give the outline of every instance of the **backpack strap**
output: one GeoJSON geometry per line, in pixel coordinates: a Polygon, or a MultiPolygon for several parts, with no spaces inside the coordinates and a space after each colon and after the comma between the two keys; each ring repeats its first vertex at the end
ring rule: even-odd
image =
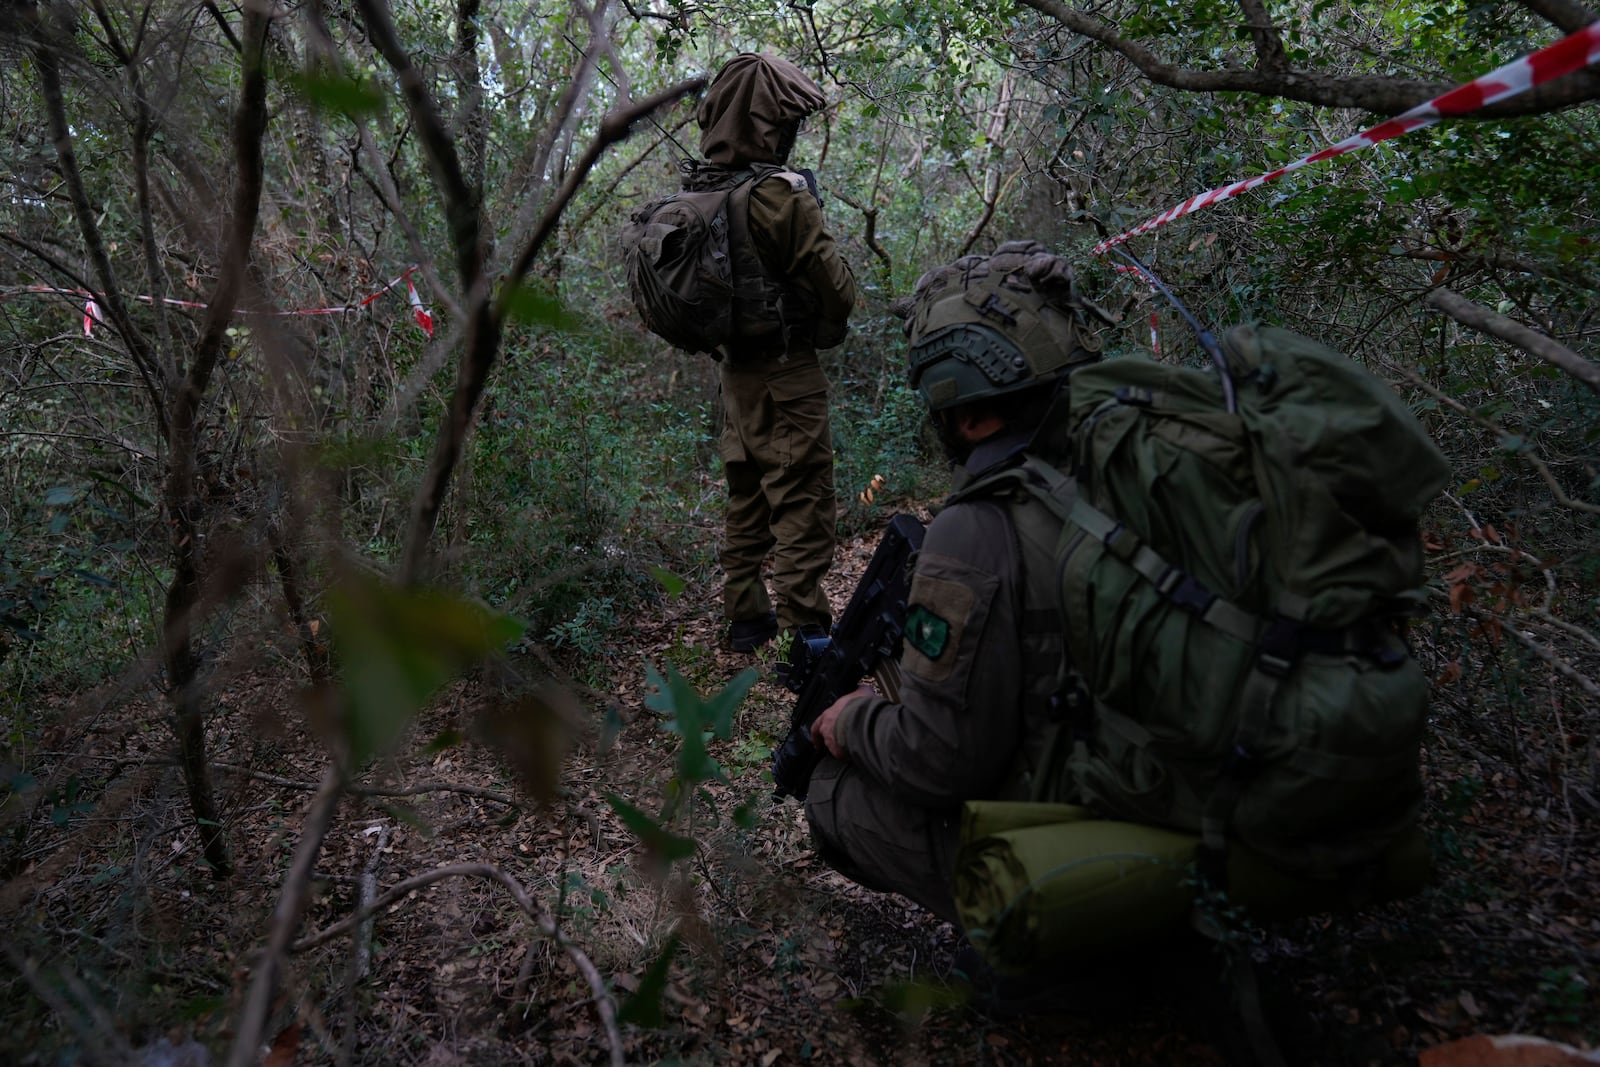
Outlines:
{"type": "Polygon", "coordinates": [[[804,175],[774,165],[757,163],[751,165],[729,189],[726,204],[731,281],[735,306],[733,316],[735,329],[753,322],[775,324],[773,335],[762,347],[762,354],[785,356],[790,349],[797,324],[783,319],[785,284],[770,276],[753,242],[750,226],[750,199],[757,185],[771,177],[786,180],[794,194],[808,192],[810,187],[804,175]]]}

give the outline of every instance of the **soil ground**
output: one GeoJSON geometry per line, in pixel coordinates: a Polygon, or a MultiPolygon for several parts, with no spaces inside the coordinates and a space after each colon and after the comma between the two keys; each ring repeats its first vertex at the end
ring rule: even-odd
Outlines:
{"type": "MultiPolygon", "coordinates": [[[[437,791],[347,799],[322,854],[302,936],[350,916],[368,876],[378,891],[443,864],[495,864],[551,911],[624,1005],[641,989],[646,1024],[622,1028],[628,1062],[718,1064],[1222,1064],[1239,1040],[1216,964],[1201,945],[1082,962],[1044,1012],[1003,1020],[976,1008],[950,970],[960,935],[904,900],[863,890],[827,869],[811,852],[800,808],[770,800],[766,755],[786,730],[790,695],[771,681],[772,653],[743,657],[720,648],[714,589],[662,603],[631,622],[600,664],[572,664],[584,712],[555,797],[534,803],[492,749],[467,739],[491,687],[481,679],[455,686],[420,720],[406,755],[383,761],[367,783],[437,791]],[[753,665],[763,672],[727,739],[710,745],[727,778],[698,792],[691,809],[697,852],[663,875],[606,801],[609,793],[653,814],[674,771],[676,740],[646,705],[645,663],[673,667],[707,693],[753,665]],[[651,971],[673,943],[657,1002],[651,971]]],[[[13,826],[13,865],[0,896],[11,932],[0,1010],[0,1062],[24,1064],[103,1062],[106,1048],[223,1047],[323,762],[323,747],[303,729],[304,703],[257,662],[219,672],[211,737],[238,874],[218,884],[203,865],[159,711],[127,702],[108,713],[72,716],[48,744],[57,782],[76,781],[76,805],[35,806],[32,820],[13,826]]],[[[1600,828],[1588,793],[1551,787],[1545,748],[1588,739],[1524,727],[1442,694],[1427,749],[1428,829],[1440,875],[1420,896],[1352,917],[1320,918],[1250,932],[1267,1008],[1289,1064],[1414,1064],[1421,1049],[1472,1033],[1534,1032],[1580,1045],[1600,1039],[1600,828]]],[[[556,1064],[607,1062],[607,1037],[571,956],[539,934],[499,884],[455,877],[418,890],[377,917],[369,940],[345,936],[294,956],[274,1015],[272,1064],[556,1064]],[[355,977],[355,955],[371,946],[364,977],[355,977]]],[[[843,546],[829,592],[842,606],[873,545],[863,538],[843,546]]]]}

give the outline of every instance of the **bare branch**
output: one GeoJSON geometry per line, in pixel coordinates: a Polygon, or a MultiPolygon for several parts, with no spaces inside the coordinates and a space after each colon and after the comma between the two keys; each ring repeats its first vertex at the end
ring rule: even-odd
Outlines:
{"type": "Polygon", "coordinates": [[[203,706],[196,682],[199,667],[193,633],[201,596],[199,519],[203,510],[196,475],[196,441],[200,412],[210,380],[223,351],[228,327],[247,276],[264,183],[263,143],[267,126],[265,53],[271,14],[252,5],[245,12],[239,100],[234,115],[232,138],[236,170],[222,258],[215,287],[204,311],[201,332],[185,376],[172,397],[168,420],[168,467],[164,497],[173,555],[173,573],[167,592],[162,621],[163,650],[183,772],[206,858],[219,878],[230,874],[232,868],[206,765],[203,706]]]}
{"type": "Polygon", "coordinates": [[[1600,19],[1600,11],[1572,0],[1518,0],[1521,6],[1546,20],[1564,32],[1570,34],[1600,19]]]}
{"type": "MultiPolygon", "coordinates": [[[[345,790],[349,795],[373,797],[404,797],[440,793],[454,793],[476,797],[514,808],[520,807],[515,799],[504,794],[484,787],[444,782],[428,782],[409,786],[389,787],[352,785],[345,790]]],[[[319,783],[288,778],[233,764],[212,762],[211,766],[215,769],[286,787],[310,791],[321,788],[319,783]]]]}
{"type": "Polygon", "coordinates": [[[312,803],[270,922],[268,940],[255,967],[227,1063],[229,1067],[251,1067],[259,1060],[259,1049],[281,970],[310,893],[311,877],[337,808],[345,780],[335,763],[330,766],[312,803]]]}
{"type": "Polygon", "coordinates": [[[877,207],[866,208],[843,191],[834,189],[831,194],[863,215],[864,223],[863,242],[881,261],[886,271],[892,270],[892,257],[877,238],[876,227],[878,211],[877,207]]]}
{"type": "Polygon", "coordinates": [[[1548,646],[1539,641],[1531,634],[1520,628],[1517,620],[1495,615],[1504,625],[1504,629],[1536,656],[1576,685],[1593,700],[1600,701],[1600,684],[1580,672],[1548,646]]]}
{"type": "Polygon", "coordinates": [[[34,47],[35,66],[38,71],[57,159],[87,253],[100,288],[104,307],[114,327],[122,337],[151,397],[158,428],[163,436],[170,436],[165,404],[166,386],[159,363],[142,332],[137,328],[120,291],[86,186],[78,167],[73,137],[68,124],[55,46],[42,39],[34,47]]]}
{"type": "Polygon", "coordinates": [[[481,222],[475,198],[461,165],[455,145],[430,92],[424,74],[414,66],[393,24],[388,5],[384,0],[357,0],[371,40],[397,76],[432,176],[445,200],[445,211],[456,255],[458,274],[468,306],[482,302],[474,293],[482,286],[484,253],[481,240],[481,222]]]}
{"type": "Polygon", "coordinates": [[[625,1063],[621,1033],[615,1015],[615,1007],[603,978],[583,950],[567,939],[550,913],[532,898],[516,879],[490,864],[465,863],[435,869],[398,883],[372,902],[343,920],[293,945],[290,951],[299,952],[313,948],[348,932],[366,919],[417,890],[451,877],[472,877],[496,882],[506,889],[523,912],[536,923],[544,934],[562,948],[588,985],[610,1045],[611,1063],[617,1067],[625,1063]]]}
{"type": "MultiPolygon", "coordinates": [[[[1213,93],[1234,91],[1290,99],[1321,106],[1357,109],[1388,116],[1400,113],[1455,87],[1453,83],[1381,76],[1347,76],[1303,71],[1254,69],[1196,70],[1172,65],[1143,43],[1123,36],[1114,25],[1088,13],[1068,6],[1063,0],[1021,0],[1026,5],[1054,20],[1070,31],[1100,43],[1133,63],[1151,82],[1184,91],[1213,93]]],[[[1468,119],[1494,119],[1545,113],[1600,98],[1600,74],[1581,70],[1459,118],[1468,119]]]]}
{"type": "Polygon", "coordinates": [[[1280,74],[1289,71],[1289,65],[1280,36],[1262,0],[1239,0],[1240,9],[1243,14],[1257,53],[1257,70],[1280,74]]]}
{"type": "Polygon", "coordinates": [[[1587,359],[1551,338],[1471,301],[1449,289],[1439,288],[1427,294],[1426,302],[1461,323],[1499,338],[1531,354],[1580,380],[1596,393],[1600,393],[1600,365],[1587,359]]]}
{"type": "MultiPolygon", "coordinates": [[[[1438,401],[1487,430],[1496,434],[1504,441],[1512,436],[1503,428],[1473,411],[1465,405],[1424,381],[1414,372],[1407,368],[1387,363],[1413,385],[1427,393],[1438,401]]],[[[1566,492],[1543,459],[1529,449],[1520,449],[1515,454],[1524,462],[1531,466],[1550,490],[1556,502],[1562,506],[1595,514],[1600,514],[1600,506],[1571,498],[1566,492]]]]}
{"type": "Polygon", "coordinates": [[[561,214],[604,150],[628,136],[634,123],[657,109],[704,88],[707,78],[695,77],[678,83],[629,106],[612,111],[602,121],[600,130],[579,161],[568,174],[561,189],[546,209],[537,227],[508,273],[508,284],[502,292],[496,308],[497,317],[503,316],[506,304],[516,284],[524,277],[558,222],[561,214]]]}
{"type": "MultiPolygon", "coordinates": [[[[354,121],[357,133],[359,151],[367,161],[371,174],[366,177],[402,228],[412,255],[427,282],[432,297],[444,305],[451,319],[458,322],[465,316],[452,290],[444,284],[437,274],[432,257],[427,254],[415,223],[405,208],[389,169],[384,163],[366,118],[358,115],[354,121]]],[[[311,32],[308,36],[309,44],[332,70],[343,70],[343,64],[319,5],[307,4],[304,9],[311,32]]]]}
{"type": "Polygon", "coordinates": [[[604,189],[590,195],[591,205],[578,217],[570,222],[566,228],[569,234],[581,233],[602,207],[609,202],[615,192],[633,171],[653,155],[655,151],[671,139],[671,133],[680,129],[692,119],[686,116],[669,131],[664,130],[659,138],[621,168],[604,189]]]}

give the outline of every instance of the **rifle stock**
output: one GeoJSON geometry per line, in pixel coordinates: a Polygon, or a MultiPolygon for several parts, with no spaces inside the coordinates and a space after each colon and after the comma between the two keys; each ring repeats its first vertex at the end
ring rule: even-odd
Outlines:
{"type": "Polygon", "coordinates": [[[828,638],[812,642],[796,642],[784,683],[798,695],[787,738],[772,754],[772,771],[776,797],[793,796],[805,800],[811,775],[824,754],[812,741],[810,729],[815,719],[837,699],[853,691],[866,675],[895,666],[901,645],[915,553],[921,548],[925,530],[914,516],[900,514],[893,517],[849,603],[828,638]]]}

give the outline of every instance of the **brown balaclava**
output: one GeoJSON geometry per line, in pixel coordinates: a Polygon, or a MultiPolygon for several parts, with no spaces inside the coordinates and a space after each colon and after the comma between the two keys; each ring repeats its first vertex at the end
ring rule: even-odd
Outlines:
{"type": "Polygon", "coordinates": [[[733,167],[755,162],[780,163],[788,128],[826,103],[820,88],[794,63],[772,55],[744,52],[727,63],[718,73],[697,111],[697,121],[702,131],[701,153],[708,161],[733,167]]]}

